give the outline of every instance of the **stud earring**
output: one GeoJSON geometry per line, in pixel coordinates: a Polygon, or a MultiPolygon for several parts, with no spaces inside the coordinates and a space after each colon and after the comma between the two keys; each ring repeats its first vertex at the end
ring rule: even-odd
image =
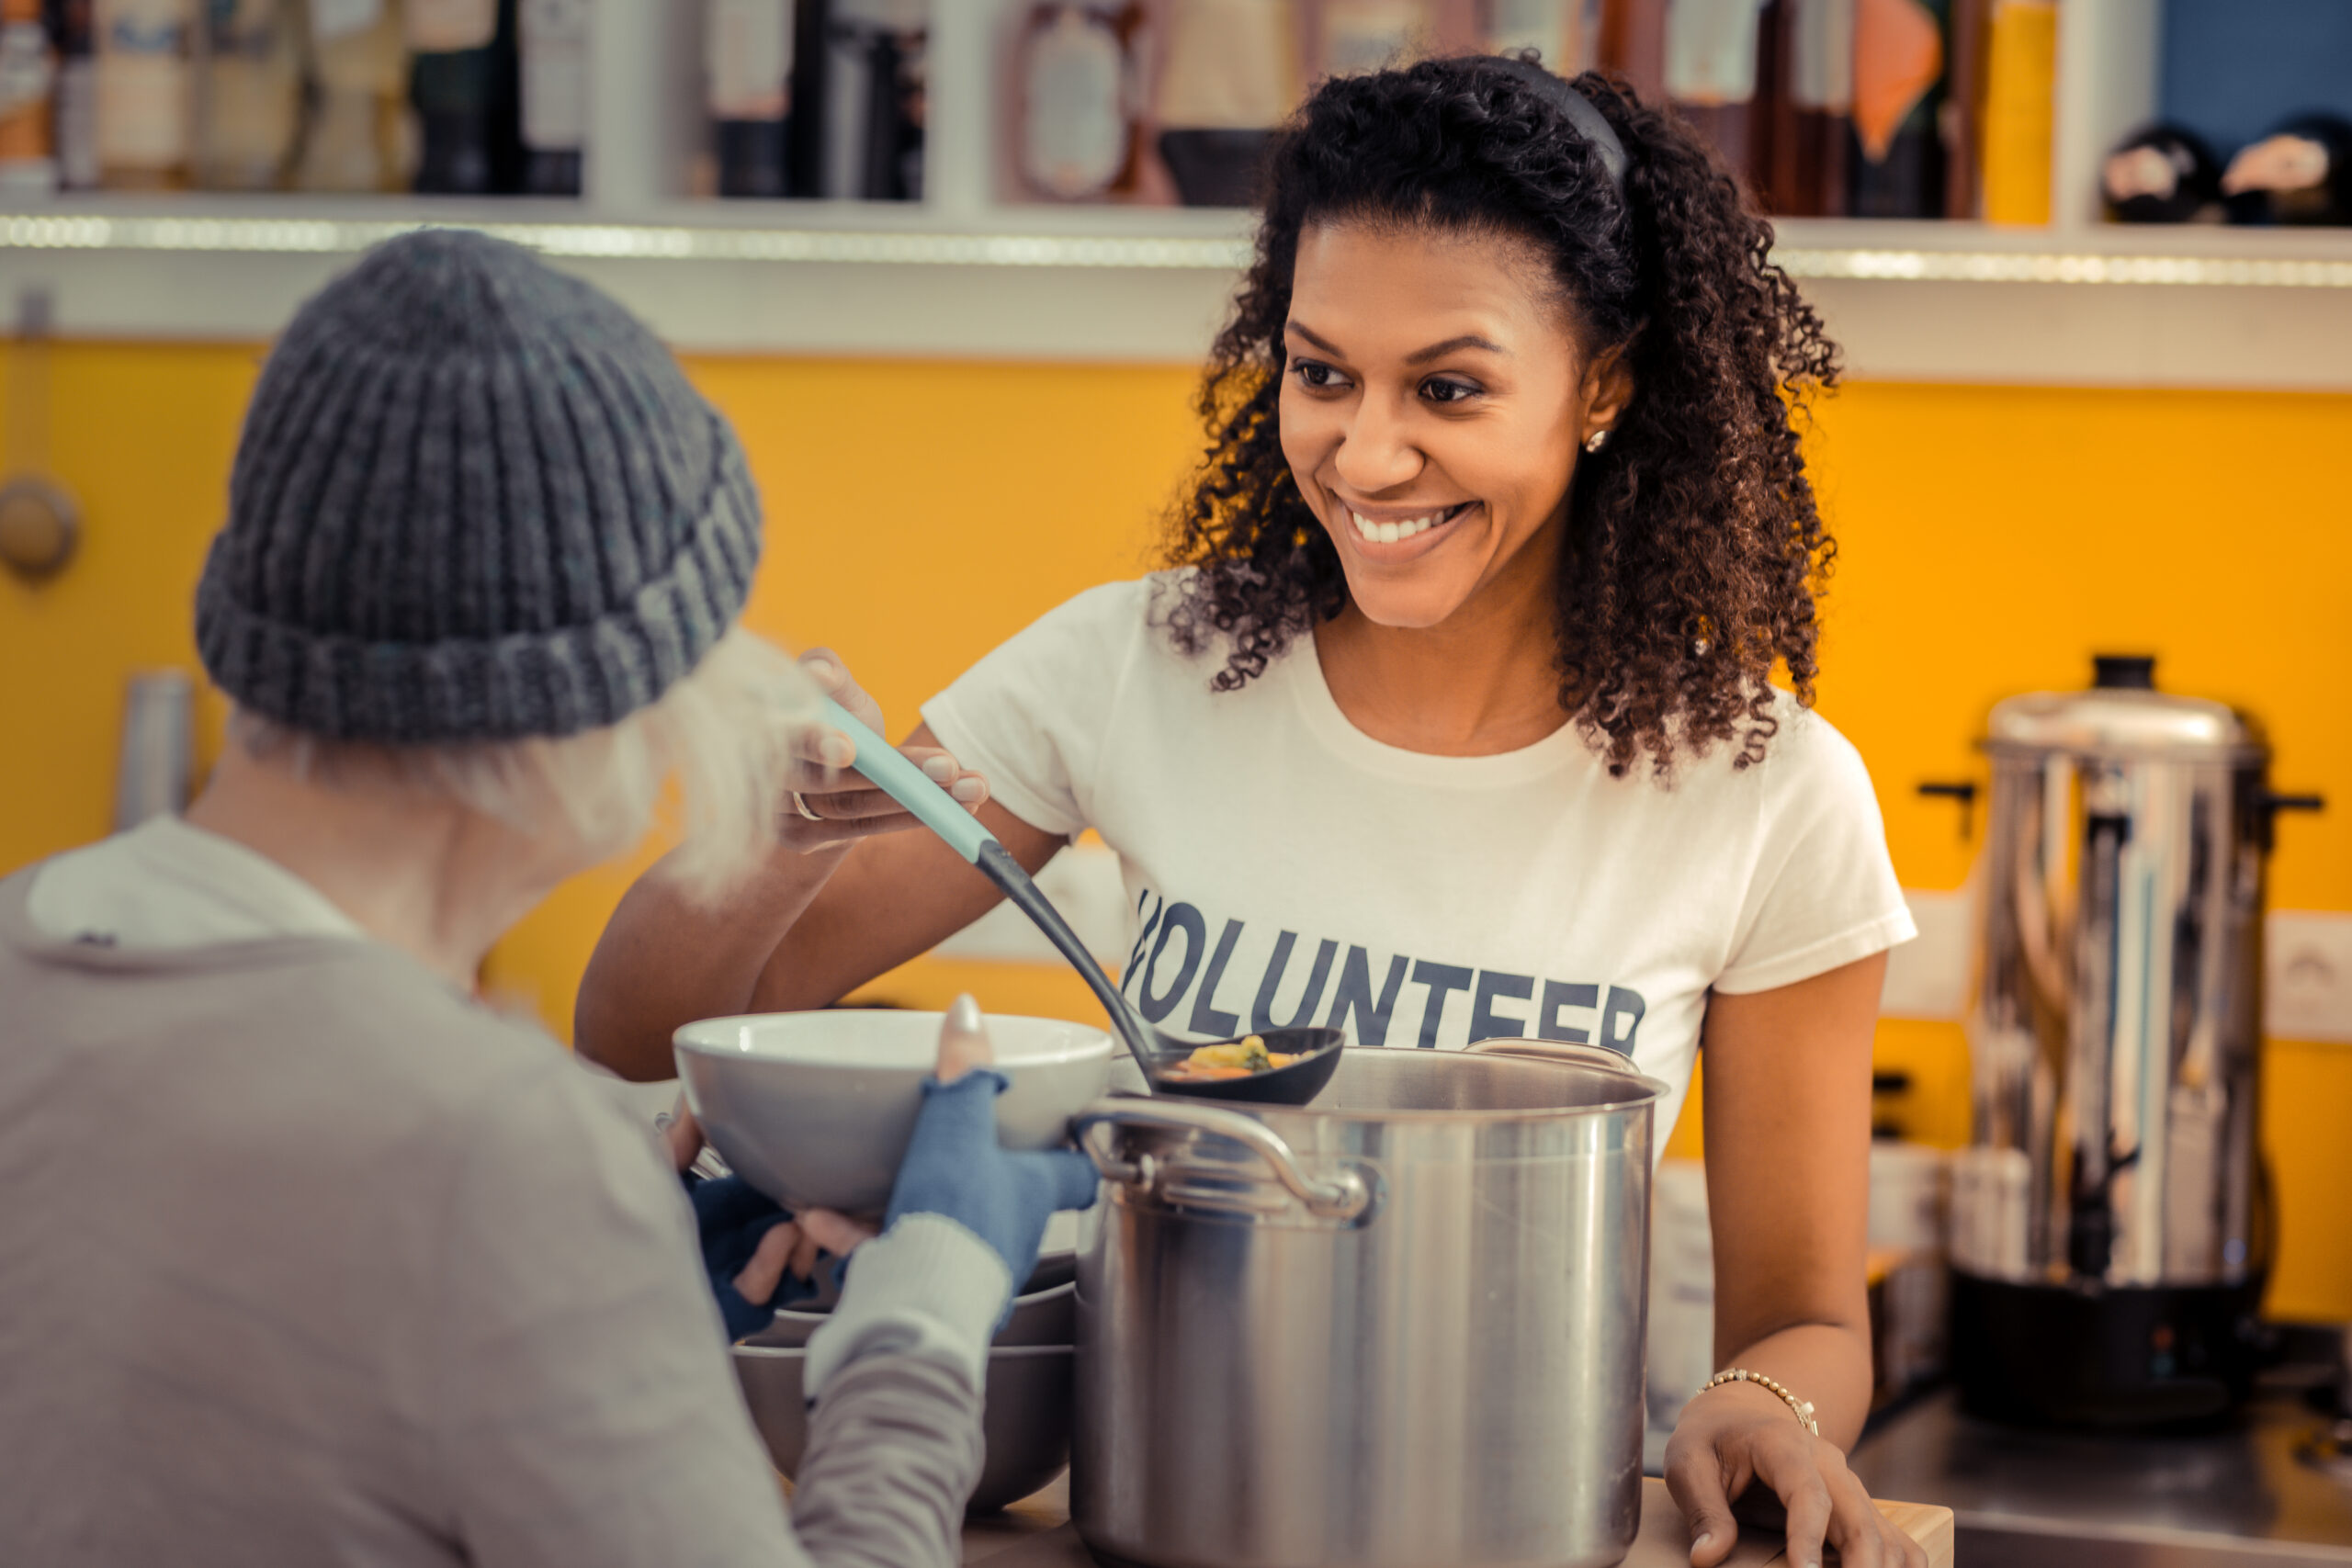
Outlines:
{"type": "Polygon", "coordinates": [[[1610,428],[1604,427],[1593,432],[1583,443],[1583,449],[1589,454],[1598,454],[1609,441],[1611,434],[1610,428]]]}

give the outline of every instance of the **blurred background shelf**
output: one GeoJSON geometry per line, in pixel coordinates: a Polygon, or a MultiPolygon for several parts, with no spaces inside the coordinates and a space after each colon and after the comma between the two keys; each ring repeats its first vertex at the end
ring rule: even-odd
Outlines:
{"type": "MultiPolygon", "coordinates": [[[[48,291],[56,331],[67,336],[210,341],[267,337],[295,302],[365,245],[421,221],[480,225],[546,250],[620,295],[675,344],[697,351],[1116,361],[1197,360],[1222,317],[1249,244],[1250,214],[1225,209],[998,207],[960,214],[921,204],[661,201],[629,210],[545,200],[204,195],[71,197],[0,212],[0,292],[48,291]]],[[[2064,233],[1955,222],[1793,220],[1781,223],[1778,256],[1822,308],[1853,373],[1883,379],[2352,388],[2352,234],[2342,231],[2097,228],[2064,233]]]]}
{"type": "MultiPolygon", "coordinates": [[[[569,8],[581,193],[573,197],[319,194],[294,190],[24,193],[0,185],[0,293],[47,292],[56,333],[97,338],[213,341],[266,338],[298,300],[358,249],[417,222],[484,226],[551,254],[616,291],[680,346],[700,352],[1195,362],[1222,318],[1253,221],[1246,209],[1182,206],[1151,148],[1153,116],[1170,107],[1168,35],[1181,0],[537,0],[501,13],[501,48],[529,47],[529,17],[569,8]],[[1083,200],[1042,199],[1023,129],[1023,48],[1068,16],[1088,17],[1097,44],[1131,23],[1130,96],[1160,84],[1126,128],[1127,170],[1083,200]],[[850,92],[823,88],[820,134],[796,163],[778,120],[776,179],[808,189],[892,188],[909,200],[719,198],[713,113],[722,98],[713,29],[762,15],[788,33],[779,115],[809,87],[810,38],[850,92]],[[872,152],[863,175],[829,152],[866,121],[914,149],[886,171],[872,152]],[[869,39],[894,29],[891,60],[861,76],[859,44],[836,60],[845,28],[869,39]],[[884,70],[904,94],[896,130],[874,117],[884,70]]],[[[1783,218],[1777,256],[1822,308],[1854,375],[1903,380],[2352,388],[2352,358],[2324,351],[2352,333],[2352,230],[2122,225],[2099,220],[2098,165],[2118,137],[2167,107],[2166,29],[2213,28],[2207,0],[1908,0],[1944,28],[1939,69],[1958,84],[1971,31],[2022,17],[2050,57],[2041,119],[2026,117],[2024,207],[2047,221],[1996,224],[1963,219],[1783,218]]],[[[1672,64],[1683,12],[1665,0],[1261,0],[1298,41],[1294,80],[1343,28],[1415,16],[1430,47],[1474,47],[1546,17],[1557,47],[1691,95],[1688,67],[1672,64]]],[[[1970,152],[1956,85],[1940,109],[1928,88],[1901,122],[1943,149],[1920,165],[1938,210],[2018,212],[2019,202],[1983,190],[1994,159],[1970,152]]],[[[1755,107],[1700,103],[1690,112],[1729,149],[1769,134],[1764,94],[1755,107]]],[[[204,16],[403,15],[360,0],[242,0],[204,16]]],[[[1851,0],[1769,0],[1749,54],[1851,0]]],[[[2245,0],[2245,28],[2295,25],[2309,0],[2245,0]]],[[[192,0],[113,0],[185,17],[202,38],[192,0]]]]}

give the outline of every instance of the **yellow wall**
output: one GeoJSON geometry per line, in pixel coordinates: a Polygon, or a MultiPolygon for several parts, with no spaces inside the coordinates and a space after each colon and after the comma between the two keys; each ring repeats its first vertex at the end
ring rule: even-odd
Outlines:
{"type": "MultiPolygon", "coordinates": [[[[2251,705],[2272,728],[2281,785],[2330,792],[2335,811],[2284,823],[2272,890],[2278,907],[2352,910],[2352,737],[2343,684],[2352,672],[2352,538],[2339,456],[2352,447],[2352,397],[1876,385],[1852,387],[1825,407],[1811,447],[1843,549],[1830,600],[1823,709],[1858,742],[1877,776],[1896,863],[1908,886],[1956,887],[1968,863],[1953,807],[1915,798],[1915,784],[1973,772],[1970,741],[1993,699],[2021,689],[2081,684],[2091,649],[2155,651],[2165,684],[2251,705]]],[[[794,643],[831,642],[901,725],[922,698],[996,640],[1078,588],[1143,566],[1170,484],[1195,449],[1187,369],[698,359],[692,373],[741,427],[775,518],[752,623],[794,643]]],[[[237,419],[257,357],[253,348],[71,344],[53,353],[53,465],[89,514],[86,552],[67,576],[38,592],[0,578],[0,869],[105,830],[123,674],[141,664],[192,664],[187,603],[204,541],[220,516],[237,419]]],[[[2352,1316],[2352,1046],[2272,1044],[2264,1109],[2282,1198],[2284,1246],[2271,1304],[2282,1315],[2352,1316]]],[[[503,944],[490,978],[567,1032],[577,969],[629,870],[621,866],[572,884],[503,944]]],[[[1880,1032],[1881,1061],[1914,1071],[1914,1127],[1937,1142],[1965,1137],[1964,1059],[1954,1026],[1890,1021],[1880,1032]]],[[[875,987],[918,1004],[967,984],[1002,1010],[1088,1012],[1076,981],[1058,975],[923,962],[875,987]]]]}

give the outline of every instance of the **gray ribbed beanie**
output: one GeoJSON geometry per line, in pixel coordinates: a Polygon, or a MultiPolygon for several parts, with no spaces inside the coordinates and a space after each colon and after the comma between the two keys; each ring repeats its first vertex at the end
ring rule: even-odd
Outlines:
{"type": "Polygon", "coordinates": [[[232,477],[229,520],[211,546],[196,602],[198,652],[212,679],[242,706],[319,737],[410,744],[564,736],[615,722],[654,701],[722,636],[742,606],[760,549],[758,502],[732,430],[690,387],[669,352],[616,302],[513,245],[464,231],[425,231],[382,243],[302,307],[268,359],[247,414],[232,477]]]}

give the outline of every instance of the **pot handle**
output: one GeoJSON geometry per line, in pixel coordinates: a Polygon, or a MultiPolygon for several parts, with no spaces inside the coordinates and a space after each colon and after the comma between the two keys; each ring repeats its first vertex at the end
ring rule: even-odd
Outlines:
{"type": "Polygon", "coordinates": [[[1098,1126],[1132,1127],[1216,1136],[1245,1145],[1267,1166],[1279,1184],[1319,1217],[1345,1221],[1359,1218],[1372,1202],[1373,1190],[1359,1171],[1344,1168],[1328,1179],[1313,1179],[1300,1168],[1295,1153],[1281,1136],[1251,1117],[1204,1106],[1160,1100],[1102,1099],[1072,1120],[1072,1136],[1107,1179],[1147,1189],[1158,1179],[1157,1164],[1148,1153],[1130,1162],[1116,1158],[1091,1135],[1098,1126]]]}
{"type": "Polygon", "coordinates": [[[1467,1044],[1463,1054],[1524,1058],[1593,1066],[1619,1073],[1628,1071],[1629,1064],[1624,1055],[1598,1045],[1518,1037],[1499,1037],[1467,1044]]]}

